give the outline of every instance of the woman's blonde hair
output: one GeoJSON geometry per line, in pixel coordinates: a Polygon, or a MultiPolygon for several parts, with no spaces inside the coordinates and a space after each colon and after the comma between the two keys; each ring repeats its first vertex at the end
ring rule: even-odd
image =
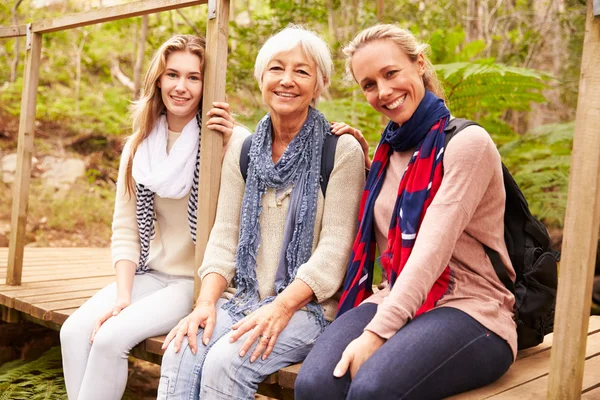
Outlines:
{"type": "Polygon", "coordinates": [[[352,67],[352,58],[357,51],[368,43],[379,40],[389,40],[395,43],[413,62],[417,61],[420,54],[424,57],[424,72],[423,79],[425,88],[430,91],[441,99],[445,99],[443,87],[438,79],[432,64],[425,53],[429,50],[428,44],[419,43],[411,32],[392,24],[378,24],[362,31],[342,50],[346,56],[346,72],[354,78],[352,67]]]}
{"type": "Polygon", "coordinates": [[[127,193],[131,194],[134,190],[132,171],[133,160],[138,147],[151,133],[159,116],[166,111],[158,85],[158,81],[166,68],[166,61],[170,54],[179,51],[186,51],[197,56],[200,60],[200,65],[202,76],[204,68],[206,42],[204,38],[191,35],[175,35],[163,43],[153,56],[145,76],[139,99],[133,103],[131,119],[132,119],[133,134],[127,139],[130,147],[130,155],[127,161],[126,176],[125,180],[127,193]]]}

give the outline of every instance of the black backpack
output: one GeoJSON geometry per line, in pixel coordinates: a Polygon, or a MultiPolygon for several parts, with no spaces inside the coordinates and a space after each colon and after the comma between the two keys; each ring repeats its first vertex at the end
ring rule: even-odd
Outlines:
{"type": "MultiPolygon", "coordinates": [[[[327,134],[323,144],[323,152],[321,158],[320,178],[321,182],[321,189],[324,197],[325,196],[329,178],[334,166],[336,147],[339,136],[331,134],[327,134]]],[[[250,135],[243,141],[240,157],[240,170],[245,182],[246,181],[249,162],[249,152],[254,135],[250,135]]]]}
{"type": "MultiPolygon", "coordinates": [[[[496,251],[484,246],[486,252],[500,280],[515,296],[515,322],[517,323],[518,349],[523,349],[535,346],[541,343],[545,335],[553,331],[554,314],[557,284],[557,264],[560,259],[560,253],[551,249],[549,236],[545,226],[530,213],[526,199],[511,174],[503,163],[502,167],[506,198],[504,221],[504,237],[508,252],[516,274],[516,281],[512,282],[508,275],[499,255],[496,251]]],[[[469,120],[454,118],[446,128],[446,145],[459,132],[468,126],[478,124],[469,120]]]]}

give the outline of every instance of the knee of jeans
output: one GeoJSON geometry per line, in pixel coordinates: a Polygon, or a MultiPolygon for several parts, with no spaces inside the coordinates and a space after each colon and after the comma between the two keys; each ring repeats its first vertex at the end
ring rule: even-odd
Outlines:
{"type": "Polygon", "coordinates": [[[304,368],[304,363],[303,366],[300,370],[294,385],[294,398],[297,400],[317,400],[323,398],[322,394],[326,395],[327,394],[321,389],[330,387],[331,383],[328,379],[335,379],[333,376],[329,377],[317,370],[310,368],[304,368]]]}
{"type": "Polygon", "coordinates": [[[128,343],[124,342],[124,337],[127,337],[126,333],[111,329],[102,329],[102,328],[97,331],[92,344],[92,351],[96,354],[100,354],[104,357],[118,357],[127,358],[131,348],[127,347],[128,343]]]}
{"type": "Polygon", "coordinates": [[[70,344],[79,342],[83,339],[88,341],[90,339],[89,335],[91,331],[91,327],[86,324],[82,323],[74,318],[69,317],[62,326],[59,333],[61,345],[64,347],[70,344]]]}
{"type": "Polygon", "coordinates": [[[226,336],[214,344],[207,354],[202,369],[202,385],[206,384],[212,387],[219,382],[220,386],[224,379],[240,381],[246,376],[236,374],[237,369],[251,354],[247,354],[243,357],[239,357],[239,349],[242,343],[229,343],[227,336],[226,336]]]}
{"type": "Polygon", "coordinates": [[[367,371],[360,371],[355,376],[351,383],[349,391],[347,396],[347,400],[372,399],[385,398],[385,391],[383,386],[374,374],[364,373],[367,371]]]}

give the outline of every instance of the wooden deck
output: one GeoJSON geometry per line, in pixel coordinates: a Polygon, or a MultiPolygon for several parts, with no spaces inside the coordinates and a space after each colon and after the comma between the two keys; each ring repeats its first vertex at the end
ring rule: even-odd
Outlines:
{"type": "MultiPolygon", "coordinates": [[[[68,316],[97,291],[114,280],[109,249],[97,248],[27,248],[25,252],[22,286],[0,285],[0,306],[3,320],[16,321],[20,318],[31,320],[55,329],[59,328],[68,316]]],[[[548,335],[543,344],[519,353],[517,361],[503,378],[492,385],[451,398],[460,400],[483,399],[517,399],[521,400],[545,398],[547,386],[553,335],[548,335]]],[[[589,326],[584,376],[582,394],[582,399],[600,399],[600,317],[591,317],[589,326]]],[[[293,399],[293,385],[300,365],[293,365],[274,374],[261,384],[258,392],[284,400],[293,399]]],[[[131,351],[134,356],[160,364],[162,337],[146,340],[131,351]]],[[[0,282],[4,282],[7,265],[8,249],[0,247],[0,282]]]]}

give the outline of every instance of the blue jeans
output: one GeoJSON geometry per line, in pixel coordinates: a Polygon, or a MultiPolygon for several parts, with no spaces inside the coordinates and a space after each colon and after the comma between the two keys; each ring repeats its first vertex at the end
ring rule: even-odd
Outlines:
{"type": "Polygon", "coordinates": [[[250,358],[256,346],[256,342],[243,358],[239,356],[239,350],[251,332],[246,333],[234,343],[229,343],[232,321],[229,313],[221,308],[225,301],[221,299],[217,304],[217,315],[215,329],[207,347],[202,344],[202,336],[203,330],[199,330],[197,338],[198,348],[196,355],[191,353],[186,336],[179,352],[175,354],[172,341],[164,354],[161,369],[161,376],[158,391],[158,399],[198,400],[253,399],[259,383],[271,374],[284,367],[303,360],[309,352],[322,330],[314,316],[306,311],[302,310],[296,312],[280,335],[270,356],[264,361],[259,357],[254,363],[250,363],[250,358]]]}
{"type": "Polygon", "coordinates": [[[392,399],[439,399],[489,384],[502,376],[513,362],[513,354],[507,342],[488,330],[467,314],[457,309],[446,307],[437,308],[414,319],[396,333],[361,366],[352,381],[348,373],[340,378],[333,377],[333,370],[347,345],[362,334],[364,327],[371,321],[377,310],[377,305],[367,303],[347,312],[329,326],[321,336],[304,362],[295,383],[295,400],[375,399],[379,400],[392,399]]]}

